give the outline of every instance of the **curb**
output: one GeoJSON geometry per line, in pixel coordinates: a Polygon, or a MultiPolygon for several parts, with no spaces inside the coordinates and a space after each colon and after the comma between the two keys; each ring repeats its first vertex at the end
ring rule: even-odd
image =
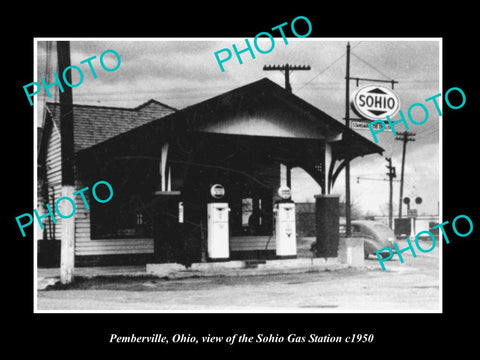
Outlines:
{"type": "MultiPolygon", "coordinates": [[[[184,265],[176,263],[147,264],[145,271],[122,271],[118,269],[114,271],[101,271],[95,272],[95,270],[80,272],[76,276],[89,279],[99,277],[113,277],[117,276],[132,277],[138,277],[153,276],[158,278],[175,279],[181,279],[205,277],[227,277],[250,276],[257,276],[306,273],[341,270],[351,268],[348,264],[340,263],[337,258],[328,258],[328,260],[321,258],[301,258],[303,259],[281,260],[270,260],[263,263],[256,263],[253,265],[247,261],[237,261],[202,263],[194,263],[187,269],[184,265]]],[[[60,276],[45,276],[41,277],[37,277],[37,290],[46,290],[48,286],[54,285],[60,282],[60,276]]]]}
{"type": "Polygon", "coordinates": [[[170,264],[147,264],[146,273],[152,275],[159,277],[165,277],[175,279],[193,277],[237,276],[248,276],[312,272],[336,270],[348,268],[348,264],[343,264],[339,263],[337,258],[331,258],[327,260],[320,258],[311,258],[307,259],[277,260],[270,260],[252,265],[249,261],[236,261],[203,263],[195,263],[187,270],[183,265],[174,263],[170,264]]]}

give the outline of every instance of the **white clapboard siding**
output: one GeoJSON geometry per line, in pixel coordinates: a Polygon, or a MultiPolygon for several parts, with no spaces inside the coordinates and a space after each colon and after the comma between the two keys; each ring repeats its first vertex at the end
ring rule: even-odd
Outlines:
{"type": "Polygon", "coordinates": [[[270,242],[269,241],[267,250],[276,250],[276,241],[275,236],[260,236],[238,236],[230,238],[230,251],[243,251],[262,250],[266,250],[267,243],[270,238],[270,242]]]}
{"type": "Polygon", "coordinates": [[[46,153],[46,176],[48,184],[61,184],[61,147],[59,135],[54,131],[52,131],[48,143],[46,153]]]}
{"type": "MultiPolygon", "coordinates": [[[[86,241],[89,242],[91,238],[90,229],[90,215],[91,217],[90,203],[88,204],[90,209],[87,209],[81,195],[79,194],[75,196],[76,211],[75,218],[75,231],[76,253],[78,253],[77,249],[80,244],[86,241]]],[[[90,198],[89,194],[92,187],[88,184],[86,184],[76,180],[75,187],[77,191],[88,186],[90,188],[83,193],[88,203],[90,198]]]]}
{"type": "Polygon", "coordinates": [[[104,240],[100,240],[76,241],[75,253],[79,256],[96,255],[133,254],[148,254],[153,253],[153,239],[106,239],[104,240]]]}
{"type": "MultiPolygon", "coordinates": [[[[153,239],[117,239],[91,240],[90,225],[90,218],[91,214],[90,209],[87,209],[80,195],[74,197],[72,193],[71,197],[75,199],[76,210],[75,217],[75,254],[79,256],[92,255],[136,254],[144,254],[153,253],[153,239]]],[[[52,129],[49,138],[46,151],[46,177],[48,189],[48,198],[44,201],[49,204],[55,213],[55,202],[62,196],[61,191],[61,147],[60,138],[55,129],[52,129]]],[[[55,230],[54,237],[59,240],[61,239],[61,230],[62,218],[56,216],[57,224],[51,223],[51,228],[55,230]]],[[[88,203],[90,198],[89,193],[92,184],[84,183],[76,178],[75,189],[79,190],[87,186],[90,188],[84,193],[88,203]]],[[[42,224],[48,229],[48,223],[51,222],[51,217],[43,218],[42,224]]],[[[45,206],[36,208],[41,215],[47,212],[45,206]]]]}
{"type": "MultiPolygon", "coordinates": [[[[48,140],[46,152],[45,172],[46,176],[46,185],[48,188],[48,197],[44,199],[45,203],[49,204],[53,211],[55,212],[55,202],[61,195],[61,144],[59,135],[55,129],[51,128],[48,140]]],[[[56,240],[61,238],[61,218],[56,217],[57,222],[55,225],[50,217],[45,217],[42,221],[43,226],[48,229],[55,229],[53,236],[56,240]]],[[[40,215],[45,214],[47,211],[46,207],[42,205],[42,207],[38,206],[37,210],[40,215]]]]}

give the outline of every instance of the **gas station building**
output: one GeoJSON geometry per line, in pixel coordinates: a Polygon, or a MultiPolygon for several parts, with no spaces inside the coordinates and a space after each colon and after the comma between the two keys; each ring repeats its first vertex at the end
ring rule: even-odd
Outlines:
{"type": "MultiPolygon", "coordinates": [[[[273,258],[296,258],[295,206],[289,195],[290,169],[300,167],[320,185],[321,194],[316,194],[317,208],[317,241],[320,245],[317,256],[335,255],[337,243],[327,240],[329,231],[336,228],[338,238],[338,220],[321,221],[338,212],[338,198],[330,195],[335,182],[346,162],[360,156],[383,153],[383,149],[333,118],[270,80],[264,78],[183,109],[177,110],[153,100],[133,109],[96,106],[74,105],[75,187],[79,189],[104,179],[112,185],[114,192],[112,200],[104,204],[87,199],[91,209],[86,209],[81,198],[76,197],[75,232],[75,265],[125,264],[135,262],[178,263],[188,265],[197,262],[222,261],[238,259],[273,258]],[[286,183],[282,183],[280,172],[282,166],[287,169],[286,183]]],[[[60,119],[58,104],[49,103],[39,154],[39,212],[58,198],[61,179],[60,139],[52,124],[59,125],[60,119]]],[[[61,220],[54,224],[45,219],[44,230],[39,232],[39,243],[59,239],[61,220]]]]}

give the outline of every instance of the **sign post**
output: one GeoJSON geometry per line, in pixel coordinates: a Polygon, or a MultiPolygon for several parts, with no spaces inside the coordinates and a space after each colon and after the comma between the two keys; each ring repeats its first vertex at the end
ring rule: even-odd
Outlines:
{"type": "MultiPolygon", "coordinates": [[[[395,107],[391,100],[389,100],[389,95],[393,95],[398,100],[398,96],[393,90],[394,84],[399,82],[392,79],[392,80],[373,79],[367,78],[351,77],[350,72],[350,43],[347,43],[346,60],[346,77],[345,75],[346,85],[345,118],[345,124],[346,128],[350,128],[350,114],[350,104],[354,107],[350,102],[350,80],[356,80],[357,88],[360,81],[370,81],[387,83],[391,83],[392,91],[384,87],[369,85],[379,89],[375,90],[367,86],[359,90],[355,93],[354,100],[358,97],[359,106],[363,106],[360,103],[364,101],[366,106],[365,112],[376,117],[372,119],[361,115],[362,119],[375,120],[381,115],[386,117],[388,114],[386,109],[392,111],[395,107]],[[372,100],[366,100],[369,94],[372,100]],[[375,94],[378,99],[376,104],[375,102],[375,94]],[[381,111],[381,113],[375,114],[375,111],[381,111]],[[361,94],[365,97],[360,98],[361,94]],[[364,91],[359,94],[362,89],[364,91]],[[379,107],[377,108],[377,103],[379,107]]],[[[350,197],[350,163],[349,159],[345,159],[345,175],[346,179],[345,190],[346,236],[351,237],[351,220],[350,197]]],[[[399,100],[396,107],[395,113],[399,107],[399,100]]],[[[346,133],[343,133],[344,140],[349,141],[345,137],[346,133]]]]}

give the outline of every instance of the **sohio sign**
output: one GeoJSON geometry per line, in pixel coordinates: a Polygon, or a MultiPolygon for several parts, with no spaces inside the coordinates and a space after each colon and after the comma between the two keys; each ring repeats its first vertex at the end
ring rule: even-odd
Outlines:
{"type": "Polygon", "coordinates": [[[386,119],[387,116],[391,117],[396,114],[400,107],[400,102],[398,94],[393,90],[383,86],[375,85],[367,85],[357,90],[354,94],[351,101],[351,107],[356,114],[362,118],[370,120],[386,119]]]}

